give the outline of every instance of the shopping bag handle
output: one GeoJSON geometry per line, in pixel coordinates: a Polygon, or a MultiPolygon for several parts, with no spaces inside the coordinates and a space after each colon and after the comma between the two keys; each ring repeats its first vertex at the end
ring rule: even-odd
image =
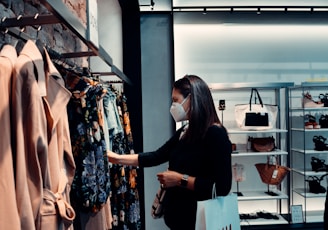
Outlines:
{"type": "Polygon", "coordinates": [[[212,199],[213,199],[217,196],[216,193],[216,184],[214,181],[212,189],[212,199]]]}
{"type": "MultiPolygon", "coordinates": [[[[263,107],[263,103],[259,93],[257,89],[256,88],[252,88],[251,91],[250,102],[249,100],[250,112],[251,110],[252,101],[253,95],[253,91],[255,91],[256,95],[255,94],[255,99],[257,94],[257,96],[261,105],[261,107],[263,107]]],[[[256,100],[255,103],[253,104],[256,104],[256,100]]]]}

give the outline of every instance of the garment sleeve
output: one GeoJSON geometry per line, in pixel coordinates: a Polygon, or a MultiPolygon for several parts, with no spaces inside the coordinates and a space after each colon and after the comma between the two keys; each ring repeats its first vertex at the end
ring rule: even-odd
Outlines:
{"type": "Polygon", "coordinates": [[[198,200],[209,199],[212,195],[212,191],[213,183],[217,184],[216,185],[216,194],[219,196],[225,196],[230,192],[232,183],[231,156],[232,151],[231,142],[229,138],[225,128],[221,127],[214,126],[209,129],[206,137],[205,144],[206,147],[204,155],[207,157],[206,161],[208,166],[206,167],[209,171],[208,173],[209,177],[196,177],[194,187],[196,194],[198,200]]]}
{"type": "Polygon", "coordinates": [[[38,91],[38,87],[34,73],[34,66],[30,59],[22,55],[17,60],[14,71],[12,91],[12,108],[13,130],[13,147],[16,153],[16,161],[15,159],[16,168],[15,173],[17,206],[21,221],[21,226],[27,229],[33,229],[40,210],[40,206],[42,202],[42,191],[43,187],[42,182],[46,175],[44,170],[47,163],[47,153],[48,155],[46,120],[43,108],[43,101],[38,91]]]}
{"type": "Polygon", "coordinates": [[[155,151],[139,153],[138,158],[140,168],[141,167],[150,167],[159,165],[165,162],[169,161],[169,159],[170,153],[173,147],[178,143],[180,134],[182,130],[182,128],[178,130],[177,130],[175,134],[163,145],[155,151]]]}

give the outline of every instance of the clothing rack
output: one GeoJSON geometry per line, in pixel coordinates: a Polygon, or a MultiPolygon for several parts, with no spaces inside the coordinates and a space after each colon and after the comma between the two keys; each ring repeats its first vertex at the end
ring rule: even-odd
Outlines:
{"type": "MultiPolygon", "coordinates": [[[[114,65],[112,59],[102,46],[96,47],[87,38],[87,29],[80,21],[78,17],[72,14],[72,13],[62,1],[54,0],[41,0],[41,3],[49,10],[51,14],[43,15],[36,14],[33,16],[24,16],[20,15],[16,17],[12,18],[2,17],[0,23],[0,30],[8,34],[25,41],[26,41],[32,38],[23,32],[26,26],[30,26],[34,28],[39,32],[41,29],[41,25],[45,25],[54,24],[60,23],[68,28],[88,47],[88,51],[84,51],[69,53],[63,53],[59,55],[62,59],[73,58],[77,58],[95,56],[99,57],[111,68],[111,72],[104,72],[100,75],[115,75],[121,79],[126,83],[132,85],[132,83],[128,77],[120,70],[114,65]]],[[[66,60],[65,63],[70,66],[70,65],[75,66],[72,62],[66,60]]],[[[47,47],[51,51],[48,53],[54,53],[47,47]]]]}
{"type": "MultiPolygon", "coordinates": [[[[6,33],[10,34],[19,39],[24,39],[22,40],[26,41],[30,39],[35,40],[25,33],[23,33],[25,29],[25,27],[30,26],[39,31],[41,30],[41,25],[62,23],[55,16],[51,15],[41,15],[37,14],[33,16],[24,16],[20,15],[15,18],[11,18],[3,17],[0,24],[0,29],[6,33]]],[[[65,53],[59,55],[63,58],[75,58],[91,56],[96,56],[96,54],[90,51],[81,51],[83,52],[65,53]]]]}
{"type": "MultiPolygon", "coordinates": [[[[76,58],[80,56],[83,57],[83,55],[77,53],[77,55],[73,55],[61,54],[47,46],[47,45],[43,44],[44,47],[47,51],[54,64],[58,65],[68,70],[76,73],[79,75],[83,75],[85,72],[85,67],[81,67],[77,65],[72,61],[69,60],[69,58],[76,58]]],[[[22,33],[23,29],[11,28],[5,28],[4,33],[9,35],[24,42],[26,42],[29,40],[35,40],[37,39],[33,38],[29,35],[24,32],[23,31],[22,33]]],[[[107,72],[90,72],[90,75],[95,75],[100,76],[105,75],[105,76],[109,75],[113,75],[113,73],[107,72]]],[[[124,83],[124,81],[118,81],[114,81],[111,83],[124,83]]],[[[0,30],[3,30],[4,27],[0,27],[0,30]]]]}
{"type": "MultiPolygon", "coordinates": [[[[83,70],[75,64],[75,63],[71,61],[66,59],[63,55],[57,52],[49,47],[45,45],[44,45],[51,59],[58,64],[61,63],[59,64],[67,66],[70,68],[75,69],[79,72],[83,70]]],[[[5,28],[4,33],[12,36],[23,41],[23,42],[27,42],[29,40],[37,40],[35,39],[34,39],[24,32],[22,32],[22,29],[20,30],[16,28],[5,28]]],[[[0,27],[0,28],[2,31],[4,27],[0,27]]]]}

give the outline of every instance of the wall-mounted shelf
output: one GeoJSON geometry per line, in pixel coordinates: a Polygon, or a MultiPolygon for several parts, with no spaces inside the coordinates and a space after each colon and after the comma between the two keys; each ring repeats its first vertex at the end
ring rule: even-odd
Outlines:
{"type": "Polygon", "coordinates": [[[23,40],[27,40],[31,39],[28,35],[22,32],[19,28],[23,28],[26,26],[38,26],[43,25],[56,24],[61,23],[69,29],[87,46],[88,50],[84,51],[80,51],[72,53],[65,53],[59,55],[63,58],[77,58],[82,57],[97,56],[103,60],[109,67],[109,71],[103,74],[110,75],[115,75],[125,82],[125,83],[132,84],[129,78],[120,70],[114,65],[111,57],[105,49],[100,45],[97,47],[90,41],[89,41],[87,37],[88,28],[82,24],[79,18],[72,13],[62,1],[54,0],[41,0],[41,3],[48,9],[51,14],[45,15],[24,16],[20,15],[16,18],[2,18],[0,24],[0,30],[4,31],[9,34],[18,37],[22,38],[23,40]]]}
{"type": "Polygon", "coordinates": [[[276,149],[276,150],[268,152],[255,152],[243,151],[233,152],[232,157],[242,157],[259,156],[264,156],[281,155],[288,155],[288,153],[289,152],[278,149],[276,149]]]}
{"type": "Polygon", "coordinates": [[[129,84],[133,84],[128,77],[113,64],[113,60],[105,49],[99,44],[99,48],[95,47],[93,43],[87,39],[87,34],[88,30],[81,22],[78,17],[73,14],[62,1],[54,0],[41,0],[41,3],[44,4],[47,9],[55,16],[77,36],[80,38],[93,53],[93,56],[97,56],[101,58],[107,65],[111,67],[111,71],[105,74],[111,74],[117,76],[125,82],[129,84]]]}
{"type": "Polygon", "coordinates": [[[231,134],[244,134],[265,133],[285,133],[289,131],[285,129],[278,129],[262,130],[258,131],[248,130],[232,129],[230,129],[227,131],[231,134]]]}
{"type": "Polygon", "coordinates": [[[208,84],[208,85],[212,92],[213,91],[219,90],[222,91],[222,90],[229,91],[233,89],[245,89],[250,88],[248,89],[255,88],[259,89],[266,88],[274,88],[276,89],[290,87],[294,85],[294,83],[290,82],[276,82],[270,83],[272,82],[264,83],[266,82],[261,83],[257,82],[243,82],[241,83],[214,83],[208,84]]]}

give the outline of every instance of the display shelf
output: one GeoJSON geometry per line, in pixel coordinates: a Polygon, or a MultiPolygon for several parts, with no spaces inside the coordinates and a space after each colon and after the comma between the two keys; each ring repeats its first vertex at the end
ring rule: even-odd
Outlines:
{"type": "Polygon", "coordinates": [[[238,196],[238,200],[240,201],[259,200],[275,200],[284,199],[288,199],[288,195],[278,190],[274,189],[269,191],[278,194],[275,196],[270,195],[266,194],[266,190],[260,191],[241,191],[243,195],[244,196],[238,196]]]}
{"type": "Polygon", "coordinates": [[[311,129],[301,128],[291,128],[291,131],[295,131],[304,132],[302,131],[307,132],[328,132],[328,128],[311,129]]]}
{"type": "Polygon", "coordinates": [[[296,112],[303,112],[301,111],[307,112],[318,111],[318,112],[327,110],[328,112],[328,107],[323,107],[313,108],[309,108],[295,107],[297,108],[292,108],[289,110],[296,112]]]}
{"type": "Polygon", "coordinates": [[[297,169],[293,168],[292,171],[301,175],[306,176],[315,176],[319,177],[327,173],[328,172],[320,172],[310,171],[306,171],[303,169],[297,169]]]}
{"type": "MultiPolygon", "coordinates": [[[[289,106],[290,144],[290,160],[292,169],[291,174],[292,181],[291,186],[291,205],[296,205],[303,204],[304,222],[322,222],[324,207],[323,203],[327,193],[318,193],[318,194],[309,192],[309,184],[307,180],[312,176],[320,178],[328,172],[316,172],[311,170],[312,157],[317,157],[327,162],[328,158],[328,150],[322,151],[318,151],[314,149],[316,144],[313,140],[313,136],[323,136],[327,138],[328,128],[311,129],[305,128],[305,123],[310,121],[308,115],[312,115],[315,120],[311,122],[319,123],[319,117],[323,114],[328,114],[328,107],[303,107],[303,95],[309,93],[315,102],[320,100],[319,95],[327,93],[328,86],[327,82],[322,83],[312,82],[307,82],[295,87],[290,87],[289,98],[289,106]],[[311,210],[319,210],[315,212],[311,210]]],[[[323,180],[318,183],[325,188],[327,185],[325,180],[323,180]]],[[[313,106],[317,106],[314,103],[313,106]]]]}
{"type": "Polygon", "coordinates": [[[241,220],[240,224],[242,225],[240,226],[257,225],[273,225],[284,224],[288,224],[288,222],[282,215],[276,214],[275,215],[280,218],[278,219],[266,219],[262,218],[254,219],[249,219],[241,220]]]}
{"type": "Polygon", "coordinates": [[[293,151],[307,155],[308,153],[308,155],[313,154],[328,154],[328,150],[326,151],[319,151],[312,149],[305,149],[291,148],[292,152],[293,151]]]}
{"type": "MultiPolygon", "coordinates": [[[[245,207],[243,211],[247,212],[254,207],[261,207],[261,209],[276,213],[280,216],[279,220],[254,219],[241,222],[247,225],[258,225],[285,224],[289,223],[279,215],[289,212],[289,195],[290,191],[288,186],[289,180],[288,176],[277,186],[269,186],[266,188],[262,181],[258,178],[258,172],[254,166],[254,162],[267,162],[269,156],[275,156],[278,163],[285,166],[289,167],[288,163],[289,153],[288,149],[289,144],[288,133],[288,109],[288,87],[295,84],[290,82],[268,83],[257,83],[247,82],[245,83],[220,83],[209,84],[214,100],[218,101],[225,98],[226,106],[224,113],[224,123],[230,138],[236,146],[237,150],[232,153],[232,164],[237,163],[243,165],[247,178],[242,185],[243,189],[239,191],[239,183],[233,189],[237,194],[238,190],[242,195],[238,196],[239,205],[245,207]],[[234,105],[249,103],[249,98],[245,98],[245,95],[250,95],[252,88],[256,88],[261,95],[262,100],[264,104],[268,104],[277,105],[278,109],[277,120],[273,128],[264,130],[249,130],[241,129],[237,126],[234,115],[234,105]],[[257,137],[273,136],[275,140],[276,150],[268,152],[258,152],[247,150],[247,144],[248,136],[257,137]],[[276,195],[269,195],[268,192],[276,193],[276,195]]],[[[223,111],[222,113],[222,122],[223,120],[223,111]]]]}
{"type": "Polygon", "coordinates": [[[326,197],[326,193],[317,193],[319,194],[308,192],[306,189],[302,188],[296,188],[292,190],[303,197],[308,198],[322,198],[326,197]]]}
{"type": "Polygon", "coordinates": [[[233,129],[228,129],[228,133],[231,134],[250,134],[267,133],[286,133],[289,131],[286,129],[276,129],[260,130],[259,131],[253,130],[249,130],[233,129]]]}
{"type": "Polygon", "coordinates": [[[313,88],[322,87],[328,87],[328,81],[315,81],[311,82],[309,81],[305,81],[307,82],[302,82],[300,86],[298,87],[309,87],[307,88],[315,87],[313,88]]]}
{"type": "Polygon", "coordinates": [[[232,155],[232,157],[241,157],[258,156],[264,156],[281,155],[288,155],[288,153],[289,152],[278,149],[276,149],[276,150],[268,152],[256,152],[244,150],[245,151],[234,151],[232,155]]]}
{"type": "Polygon", "coordinates": [[[236,90],[245,89],[257,88],[260,89],[277,89],[295,86],[293,82],[243,82],[241,83],[212,83],[208,84],[211,91],[217,91],[215,90],[226,91],[236,90]]]}

